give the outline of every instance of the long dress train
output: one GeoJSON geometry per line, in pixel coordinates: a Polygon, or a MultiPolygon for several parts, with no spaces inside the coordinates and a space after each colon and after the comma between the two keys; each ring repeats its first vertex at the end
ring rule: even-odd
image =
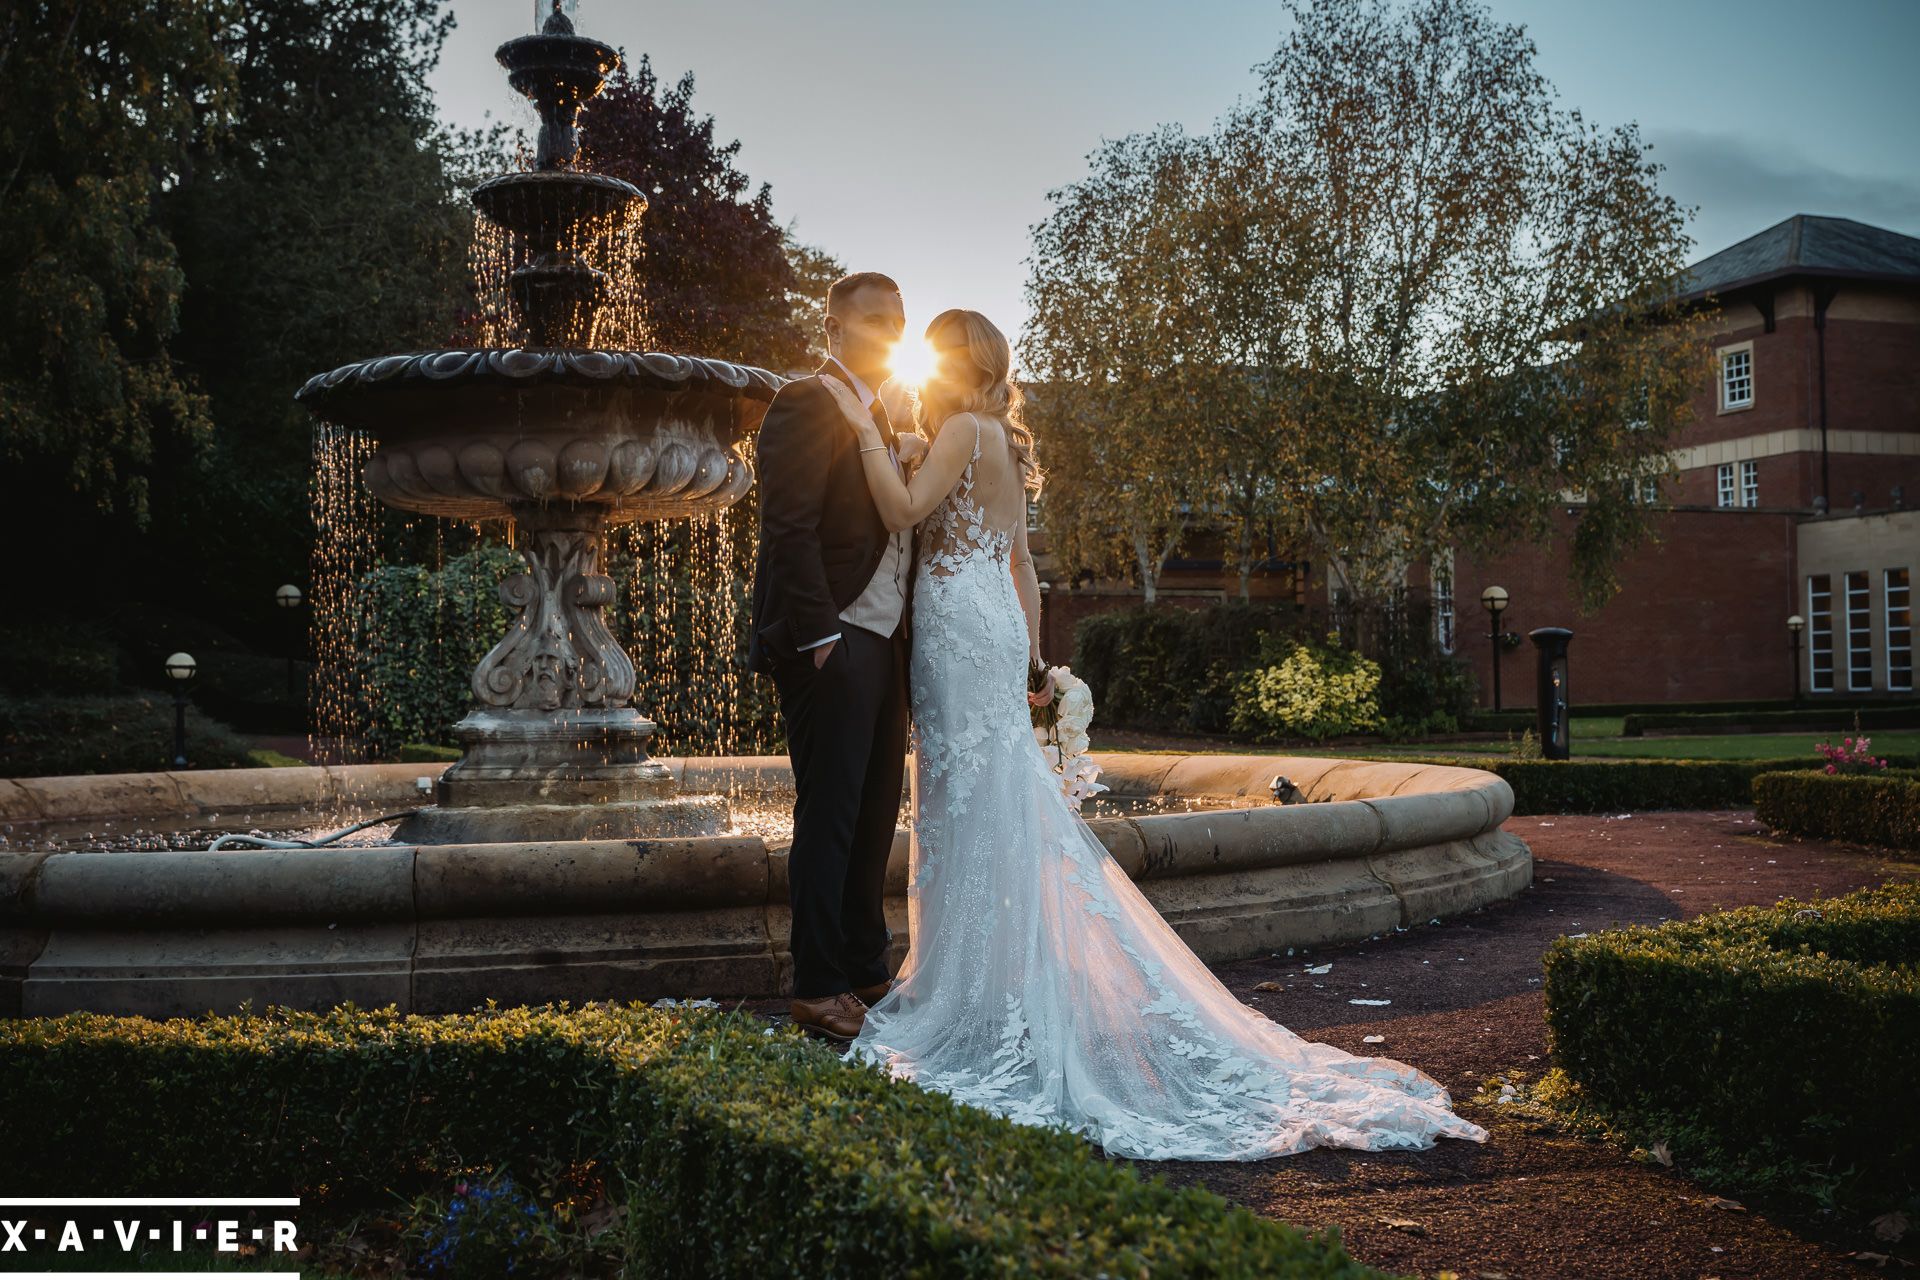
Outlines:
{"type": "Polygon", "coordinates": [[[1392,1059],[1359,1057],[1298,1036],[1237,1001],[1166,923],[1067,801],[1033,734],[1025,698],[1028,637],[1008,559],[1014,531],[991,528],[973,497],[973,461],[922,527],[915,585],[910,673],[916,805],[909,894],[910,951],[895,987],[872,1007],[849,1052],[907,1079],[1022,1123],[1068,1127],[1115,1155],[1141,1159],[1254,1160],[1325,1146],[1365,1149],[1428,1148],[1441,1136],[1484,1141],[1486,1130],[1453,1114],[1447,1089],[1421,1071],[1392,1059]]]}

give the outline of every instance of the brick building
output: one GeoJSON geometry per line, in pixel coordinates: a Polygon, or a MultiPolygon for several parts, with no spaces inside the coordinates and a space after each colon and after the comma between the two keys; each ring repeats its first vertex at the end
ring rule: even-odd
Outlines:
{"type": "MultiPolygon", "coordinates": [[[[1576,704],[1788,698],[1798,686],[1809,699],[1899,695],[1913,691],[1911,592],[1920,552],[1920,240],[1842,218],[1798,215],[1697,263],[1684,282],[1685,297],[1719,303],[1714,370],[1673,457],[1677,476],[1644,497],[1657,508],[1657,542],[1637,550],[1620,569],[1622,591],[1591,617],[1578,614],[1569,591],[1564,533],[1545,546],[1520,547],[1485,560],[1453,557],[1453,592],[1435,601],[1438,639],[1475,662],[1482,690],[1490,698],[1493,647],[1479,595],[1495,583],[1511,593],[1505,629],[1571,628],[1571,688],[1576,704]],[[1803,618],[1797,651],[1788,619],[1803,618]]],[[[1089,611],[1139,601],[1122,583],[1050,589],[1045,641],[1050,656],[1070,653],[1072,623],[1089,611]]],[[[1161,591],[1178,600],[1219,600],[1235,593],[1218,560],[1195,559],[1170,567],[1161,591]]],[[[1324,603],[1325,579],[1313,567],[1275,560],[1254,576],[1257,595],[1324,603]]],[[[1525,646],[1501,658],[1505,706],[1531,705],[1533,654],[1525,646]]],[[[1560,518],[1563,532],[1580,516],[1576,502],[1560,518]]]]}

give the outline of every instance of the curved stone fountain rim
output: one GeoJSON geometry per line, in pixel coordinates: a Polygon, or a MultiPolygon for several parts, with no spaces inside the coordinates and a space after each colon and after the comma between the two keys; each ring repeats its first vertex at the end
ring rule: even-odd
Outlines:
{"type": "MultiPolygon", "coordinates": [[[[139,822],[154,831],[224,824],[240,830],[272,820],[292,824],[337,817],[350,821],[364,815],[420,806],[427,798],[419,782],[435,780],[449,765],[437,762],[174,771],[0,779],[0,825],[24,835],[59,835],[105,826],[139,822]]],[[[1512,814],[1512,789],[1496,775],[1472,768],[1317,757],[1092,753],[1112,794],[1123,797],[1178,797],[1259,803],[1260,826],[1284,830],[1354,817],[1361,808],[1375,816],[1383,836],[1415,826],[1438,839],[1462,839],[1496,829],[1512,814]],[[1281,774],[1294,783],[1308,804],[1266,804],[1273,779],[1281,774]]],[[[658,757],[681,792],[759,793],[792,789],[792,773],[786,756],[658,757]]],[[[1204,809],[1194,812],[1093,819],[1096,823],[1160,823],[1221,813],[1204,809]]]]}
{"type": "MultiPolygon", "coordinates": [[[[0,858],[0,1016],[55,1015],[75,1010],[164,1017],[269,1005],[327,1009],[344,1001],[423,1014],[560,1000],[767,996],[790,988],[787,846],[753,835],[680,838],[228,851],[18,852],[0,858]]],[[[1199,957],[1212,963],[1367,937],[1479,908],[1526,888],[1533,868],[1525,842],[1499,827],[1513,805],[1506,783],[1476,769],[1295,757],[1097,755],[1116,794],[1254,800],[1249,806],[1092,819],[1093,832],[1199,957]],[[1313,803],[1266,803],[1274,774],[1285,774],[1313,803]]],[[[349,809],[378,815],[421,802],[416,783],[446,766],[398,764],[0,780],[0,824],[85,830],[116,822],[244,829],[349,809]]],[[[791,785],[785,756],[664,759],[686,790],[762,792],[791,785]]],[[[894,964],[904,963],[912,912],[906,895],[910,836],[897,831],[885,885],[894,964]]]]}

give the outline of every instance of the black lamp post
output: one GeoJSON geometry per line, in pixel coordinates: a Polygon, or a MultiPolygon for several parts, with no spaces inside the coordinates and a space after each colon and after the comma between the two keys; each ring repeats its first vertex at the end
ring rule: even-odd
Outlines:
{"type": "Polygon", "coordinates": [[[1502,628],[1503,615],[1509,604],[1509,594],[1505,588],[1496,585],[1485,588],[1480,601],[1491,617],[1489,637],[1492,643],[1493,708],[1497,712],[1501,710],[1501,651],[1507,640],[1507,635],[1502,628]]]}
{"type": "Polygon", "coordinates": [[[166,658],[165,671],[171,680],[176,711],[173,760],[173,769],[187,768],[185,737],[185,712],[187,705],[187,687],[198,668],[192,656],[184,652],[177,652],[166,658]]]}
{"type": "Polygon", "coordinates": [[[1793,703],[1796,707],[1801,699],[1801,640],[1805,622],[1801,615],[1793,614],[1787,620],[1787,626],[1790,631],[1793,674],[1793,703]]]}
{"type": "MultiPolygon", "coordinates": [[[[275,600],[278,607],[290,611],[297,609],[304,599],[298,587],[292,584],[285,584],[276,589],[275,600]]],[[[299,697],[296,689],[295,668],[295,645],[290,638],[286,661],[286,688],[289,701],[298,701],[299,697]]],[[[289,631],[297,634],[297,628],[290,626],[289,631]]]]}

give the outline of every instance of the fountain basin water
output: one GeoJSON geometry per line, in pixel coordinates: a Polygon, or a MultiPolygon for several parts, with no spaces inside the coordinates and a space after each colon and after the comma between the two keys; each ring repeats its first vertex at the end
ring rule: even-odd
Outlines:
{"type": "MultiPolygon", "coordinates": [[[[777,995],[790,981],[785,841],[747,834],[642,839],[404,844],[349,849],[113,852],[0,852],[0,1016],[49,1015],[76,1009],[159,1016],[233,1010],[244,1000],[318,1009],[346,1000],[424,1013],[466,1010],[491,998],[503,1003],[777,995]]],[[[1369,936],[1510,897],[1532,880],[1527,845],[1501,828],[1513,805],[1508,785],[1489,773],[1461,768],[1290,757],[1100,754],[1104,778],[1119,795],[1239,806],[1092,820],[1093,830],[1197,954],[1214,962],[1369,936]],[[1286,774],[1311,803],[1276,805],[1266,798],[1274,774],[1286,774]]],[[[63,830],[179,826],[288,826],[317,814],[386,813],[417,802],[439,766],[385,765],[12,780],[0,785],[0,823],[13,843],[63,830]]],[[[761,798],[791,791],[785,757],[655,759],[682,790],[761,798]]],[[[896,965],[906,956],[908,834],[897,832],[886,888],[896,965]]]]}

